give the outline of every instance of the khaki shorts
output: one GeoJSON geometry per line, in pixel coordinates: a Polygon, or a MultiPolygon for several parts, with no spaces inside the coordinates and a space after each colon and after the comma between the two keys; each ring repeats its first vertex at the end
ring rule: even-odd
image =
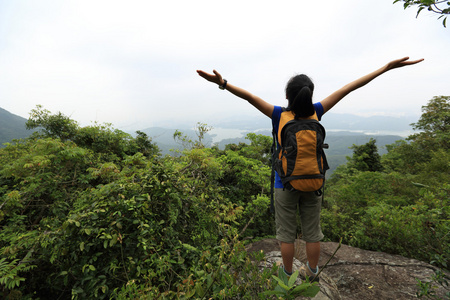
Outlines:
{"type": "Polygon", "coordinates": [[[315,192],[305,192],[284,190],[281,188],[275,188],[275,210],[276,232],[276,236],[279,241],[287,243],[294,243],[297,231],[297,206],[299,210],[302,233],[302,239],[307,242],[317,242],[323,239],[324,236],[321,230],[320,221],[320,215],[322,200],[322,196],[318,196],[315,192]]]}

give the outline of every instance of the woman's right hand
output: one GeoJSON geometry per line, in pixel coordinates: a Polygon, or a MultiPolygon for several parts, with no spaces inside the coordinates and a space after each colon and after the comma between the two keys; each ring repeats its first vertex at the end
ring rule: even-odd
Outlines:
{"type": "Polygon", "coordinates": [[[215,83],[219,85],[223,85],[224,83],[224,81],[221,75],[215,70],[213,70],[213,72],[214,74],[207,73],[201,70],[197,70],[197,72],[200,76],[209,81],[215,83]]]}

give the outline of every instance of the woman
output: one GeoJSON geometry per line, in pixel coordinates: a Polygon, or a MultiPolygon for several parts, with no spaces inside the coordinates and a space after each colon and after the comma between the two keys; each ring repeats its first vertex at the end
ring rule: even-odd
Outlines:
{"type": "MultiPolygon", "coordinates": [[[[323,237],[320,226],[321,197],[312,192],[304,192],[284,190],[278,174],[276,174],[275,185],[275,209],[276,235],[281,244],[281,251],[283,262],[283,269],[288,276],[293,273],[294,243],[296,236],[296,217],[297,205],[299,206],[302,234],[302,238],[306,243],[307,264],[298,271],[303,280],[307,276],[314,281],[318,281],[318,264],[320,253],[320,241],[323,237]]],[[[308,118],[315,114],[319,120],[327,112],[342,99],[351,92],[367,84],[375,78],[388,71],[397,68],[415,64],[424,60],[422,59],[411,61],[408,56],[390,62],[384,66],[342,87],[321,101],[313,104],[312,99],[314,88],[312,81],[305,75],[298,75],[291,78],[286,87],[286,97],[288,101],[287,110],[291,110],[296,118],[308,118]]],[[[225,89],[237,96],[247,101],[272,120],[273,129],[277,132],[281,114],[283,109],[271,104],[243,89],[228,83],[215,69],[212,74],[197,70],[198,74],[208,81],[218,84],[220,89],[225,89]]]]}

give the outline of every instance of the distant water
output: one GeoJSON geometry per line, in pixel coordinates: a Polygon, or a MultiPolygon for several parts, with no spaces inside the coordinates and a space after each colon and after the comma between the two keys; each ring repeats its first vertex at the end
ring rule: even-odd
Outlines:
{"type": "Polygon", "coordinates": [[[334,133],[343,132],[348,132],[360,134],[371,135],[393,135],[400,136],[404,138],[409,136],[415,132],[411,130],[396,131],[380,130],[360,130],[332,129],[328,129],[325,131],[334,133]]]}
{"type": "Polygon", "coordinates": [[[217,143],[221,141],[222,140],[232,138],[243,138],[248,131],[248,130],[233,129],[219,128],[213,128],[209,133],[212,137],[213,143],[217,143]]]}

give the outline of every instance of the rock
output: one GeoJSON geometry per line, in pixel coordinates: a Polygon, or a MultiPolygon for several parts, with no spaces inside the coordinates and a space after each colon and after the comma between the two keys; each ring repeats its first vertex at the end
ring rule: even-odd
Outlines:
{"type": "MultiPolygon", "coordinates": [[[[345,245],[341,245],[341,247],[320,275],[320,292],[314,299],[341,299],[350,300],[363,299],[367,300],[392,299],[398,300],[407,299],[416,299],[417,285],[416,278],[423,282],[431,280],[436,268],[430,264],[396,255],[373,251],[368,251],[345,245]]],[[[282,262],[278,241],[274,239],[266,239],[254,243],[246,247],[249,253],[262,250],[266,256],[265,267],[270,267],[274,264],[282,262]]],[[[321,245],[321,254],[319,266],[323,267],[338,246],[338,243],[324,241],[321,245]]],[[[303,241],[296,240],[296,258],[294,262],[294,268],[300,268],[306,260],[303,241]]],[[[445,299],[445,293],[450,291],[441,287],[435,290],[437,297],[445,299]]]]}
{"type": "MultiPolygon", "coordinates": [[[[273,239],[265,239],[252,244],[247,247],[247,253],[263,251],[265,254],[265,260],[260,266],[270,268],[275,264],[281,265],[282,263],[281,253],[279,250],[279,244],[277,240],[273,239]]],[[[326,274],[322,273],[320,275],[320,283],[319,281],[320,291],[313,299],[318,300],[326,300],[341,299],[335,281],[326,274]]],[[[296,258],[294,258],[293,269],[294,270],[298,269],[304,265],[304,263],[300,261],[296,254],[296,258]]],[[[303,297],[299,297],[295,299],[310,299],[303,297]]],[[[301,283],[301,279],[299,278],[297,283],[300,284],[301,283]]]]}

